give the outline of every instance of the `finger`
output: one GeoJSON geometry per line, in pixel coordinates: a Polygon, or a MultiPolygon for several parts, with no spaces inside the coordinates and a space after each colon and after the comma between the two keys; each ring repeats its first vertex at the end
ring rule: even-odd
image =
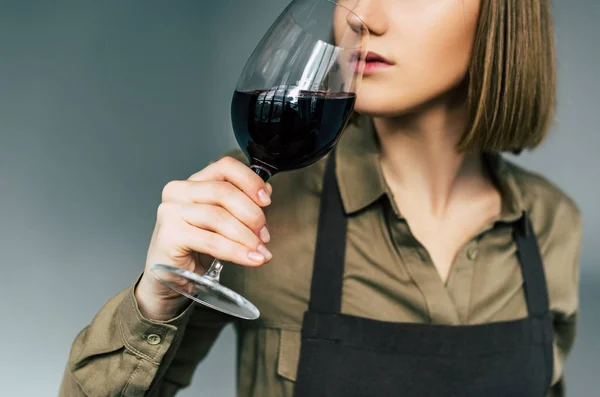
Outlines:
{"type": "MultiPolygon", "coordinates": [[[[181,181],[182,183],[174,184],[164,190],[163,197],[163,203],[173,203],[186,204],[195,203],[219,206],[225,209],[249,228],[256,234],[264,233],[263,229],[266,224],[266,220],[263,210],[243,192],[229,182],[215,181],[196,182],[194,181],[181,181]]],[[[262,241],[266,243],[269,241],[262,241]]]]}
{"type": "Polygon", "coordinates": [[[206,181],[210,180],[219,181],[226,181],[231,183],[241,190],[260,206],[266,206],[270,204],[271,200],[265,183],[260,176],[259,176],[243,163],[231,157],[225,157],[211,164],[188,179],[194,181],[206,181]]]}
{"type": "Polygon", "coordinates": [[[256,251],[249,249],[245,246],[216,233],[186,224],[183,228],[180,237],[185,248],[191,251],[200,252],[222,260],[241,265],[254,267],[259,266],[269,261],[264,255],[256,251]]]}
{"type": "Polygon", "coordinates": [[[256,234],[245,225],[223,208],[215,206],[197,204],[182,206],[181,211],[182,218],[191,225],[220,234],[220,235],[245,246],[251,250],[257,251],[269,258],[271,255],[256,234]]]}

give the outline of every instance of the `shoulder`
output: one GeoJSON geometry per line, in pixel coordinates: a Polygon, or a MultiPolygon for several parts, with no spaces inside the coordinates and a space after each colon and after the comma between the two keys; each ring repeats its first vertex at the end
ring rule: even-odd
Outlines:
{"type": "Polygon", "coordinates": [[[553,181],[539,173],[527,169],[508,160],[504,160],[508,173],[513,177],[520,192],[523,204],[535,224],[539,226],[549,226],[554,225],[570,231],[574,231],[581,227],[582,217],[579,207],[573,198],[553,181]]]}
{"type": "Polygon", "coordinates": [[[564,299],[565,302],[570,301],[576,288],[583,231],[581,211],[572,197],[552,181],[538,173],[526,169],[506,160],[507,170],[514,179],[521,192],[522,202],[531,219],[544,262],[550,292],[556,303],[563,301],[557,297],[565,295],[571,296],[569,299],[564,299]]]}
{"type": "Polygon", "coordinates": [[[582,216],[579,208],[575,201],[563,190],[547,178],[537,173],[525,169],[513,163],[507,162],[507,170],[514,178],[516,184],[522,193],[523,205],[529,213],[540,249],[543,260],[551,308],[557,319],[567,321],[578,309],[578,288],[580,269],[580,255],[582,240],[582,216]]]}

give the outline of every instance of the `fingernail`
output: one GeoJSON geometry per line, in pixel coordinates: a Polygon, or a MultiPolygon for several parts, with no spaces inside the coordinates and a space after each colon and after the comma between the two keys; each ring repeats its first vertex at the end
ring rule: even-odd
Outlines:
{"type": "Polygon", "coordinates": [[[264,227],[260,230],[259,235],[260,238],[265,244],[269,242],[270,240],[270,235],[266,226],[262,226],[264,227]]]}
{"type": "Polygon", "coordinates": [[[258,193],[258,197],[260,202],[265,205],[269,205],[271,202],[270,196],[269,195],[265,189],[260,189],[258,193]]]}
{"type": "Polygon", "coordinates": [[[259,263],[263,263],[265,260],[265,256],[258,252],[249,252],[248,254],[248,258],[254,262],[259,263]]]}
{"type": "Polygon", "coordinates": [[[273,255],[271,253],[265,246],[261,244],[261,245],[258,246],[257,251],[261,253],[267,261],[268,260],[272,259],[273,255]]]}
{"type": "Polygon", "coordinates": [[[269,196],[273,195],[272,194],[273,189],[271,184],[268,182],[267,181],[266,186],[269,196]]]}

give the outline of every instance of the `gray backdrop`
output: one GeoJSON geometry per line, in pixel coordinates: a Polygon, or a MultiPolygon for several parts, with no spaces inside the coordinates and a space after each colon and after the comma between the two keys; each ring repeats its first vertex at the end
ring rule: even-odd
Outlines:
{"type": "MultiPolygon", "coordinates": [[[[69,1],[0,0],[0,260],[2,272],[0,291],[1,351],[0,365],[2,396],[55,396],[73,337],[111,296],[130,284],[143,265],[161,190],[170,179],[185,178],[235,145],[230,127],[229,103],[240,69],[269,24],[288,2],[284,0],[108,1],[69,1]]],[[[600,61],[600,3],[596,0],[557,1],[555,6],[560,76],[559,119],[548,142],[537,153],[524,155],[518,161],[549,176],[578,201],[585,218],[585,240],[582,257],[581,326],[578,341],[567,367],[571,396],[597,395],[600,319],[598,308],[600,278],[598,237],[600,220],[598,174],[600,79],[597,75],[600,61]]],[[[193,386],[183,396],[234,396],[235,339],[231,328],[227,328],[209,357],[200,367],[193,386]]]]}

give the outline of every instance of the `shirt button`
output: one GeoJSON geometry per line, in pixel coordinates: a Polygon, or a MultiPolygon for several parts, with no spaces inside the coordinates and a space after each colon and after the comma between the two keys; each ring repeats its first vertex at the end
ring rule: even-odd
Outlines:
{"type": "Polygon", "coordinates": [[[161,338],[159,335],[155,334],[151,334],[146,337],[147,342],[151,345],[156,345],[160,343],[161,342],[161,338]]]}
{"type": "Polygon", "coordinates": [[[467,257],[469,260],[473,260],[477,259],[478,253],[478,249],[474,247],[471,247],[467,252],[467,257]]]}

